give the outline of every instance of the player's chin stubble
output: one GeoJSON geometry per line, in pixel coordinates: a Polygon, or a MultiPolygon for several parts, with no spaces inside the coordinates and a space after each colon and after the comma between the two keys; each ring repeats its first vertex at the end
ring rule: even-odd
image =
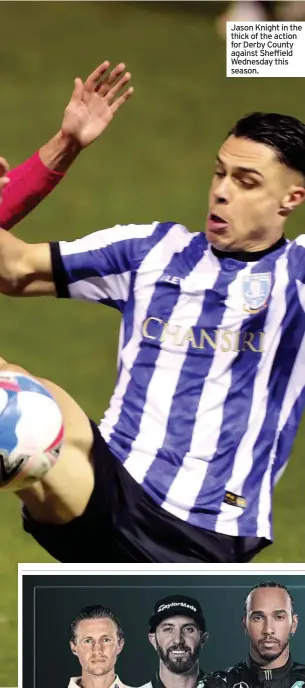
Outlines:
{"type": "Polygon", "coordinates": [[[188,651],[188,654],[186,658],[181,658],[177,657],[174,659],[171,658],[170,654],[172,647],[165,651],[164,652],[157,641],[157,650],[159,657],[168,670],[176,674],[180,674],[185,673],[191,670],[197,661],[200,651],[200,644],[195,648],[193,654],[188,647],[175,647],[175,649],[184,649],[188,651]]]}
{"type": "Polygon", "coordinates": [[[277,649],[273,652],[264,651],[260,649],[259,645],[255,647],[256,650],[261,659],[265,661],[271,661],[275,660],[282,655],[283,657],[283,662],[284,664],[287,660],[289,655],[289,641],[288,639],[284,645],[279,645],[277,649]]]}
{"type": "Polygon", "coordinates": [[[109,671],[109,666],[104,663],[102,667],[101,665],[95,666],[94,664],[90,663],[85,667],[86,672],[94,676],[102,676],[108,673],[109,671]]]}
{"type": "Polygon", "coordinates": [[[88,673],[94,676],[102,676],[108,673],[108,670],[99,668],[89,667],[88,666],[87,673],[88,673]]]}

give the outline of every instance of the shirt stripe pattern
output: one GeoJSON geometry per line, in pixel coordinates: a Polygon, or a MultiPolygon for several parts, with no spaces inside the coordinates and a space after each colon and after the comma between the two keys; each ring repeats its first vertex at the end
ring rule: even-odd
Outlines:
{"type": "Polygon", "coordinates": [[[100,424],[100,431],[113,453],[156,503],[179,518],[195,526],[237,536],[257,536],[272,539],[272,495],[275,484],[285,469],[304,406],[305,302],[305,236],[285,243],[254,261],[244,262],[229,257],[217,258],[203,233],[191,233],[180,224],[155,222],[150,225],[117,226],[71,242],[60,242],[59,247],[70,297],[90,300],[113,306],[122,313],[118,358],[118,377],[109,407],[100,424]]]}

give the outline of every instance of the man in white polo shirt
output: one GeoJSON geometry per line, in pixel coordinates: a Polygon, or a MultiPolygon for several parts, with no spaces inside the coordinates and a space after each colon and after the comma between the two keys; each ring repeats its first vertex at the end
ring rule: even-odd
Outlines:
{"type": "Polygon", "coordinates": [[[69,688],[127,688],[120,680],[115,671],[115,665],[119,654],[122,650],[124,645],[124,633],[119,620],[111,610],[100,605],[84,607],[71,622],[71,639],[70,644],[72,652],[77,656],[82,668],[82,676],[70,678],[69,688]]]}
{"type": "Polygon", "coordinates": [[[152,680],[140,688],[201,688],[203,685],[202,681],[204,673],[199,666],[199,656],[208,636],[205,630],[205,621],[201,607],[197,600],[183,595],[172,595],[156,602],[154,612],[149,621],[149,639],[157,653],[159,657],[159,668],[152,680]]]}

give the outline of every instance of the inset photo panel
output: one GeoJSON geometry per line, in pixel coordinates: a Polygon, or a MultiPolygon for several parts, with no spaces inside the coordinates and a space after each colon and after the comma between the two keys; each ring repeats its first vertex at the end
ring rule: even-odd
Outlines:
{"type": "Polygon", "coordinates": [[[305,573],[253,572],[253,567],[241,573],[155,573],[118,572],[105,574],[63,570],[56,566],[53,573],[49,570],[40,572],[24,568],[19,572],[19,688],[30,688],[259,688],[301,688],[305,682],[305,573]]]}

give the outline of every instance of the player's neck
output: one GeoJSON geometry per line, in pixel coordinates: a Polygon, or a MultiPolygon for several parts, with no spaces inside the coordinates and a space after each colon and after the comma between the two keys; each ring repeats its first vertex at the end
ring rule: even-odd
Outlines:
{"type": "Polygon", "coordinates": [[[194,688],[197,684],[199,672],[199,667],[197,661],[193,668],[188,672],[184,674],[179,674],[171,672],[164,664],[160,663],[159,675],[162,682],[166,688],[194,688]]]}
{"type": "Polygon", "coordinates": [[[266,255],[280,248],[285,245],[286,239],[284,235],[274,243],[262,249],[258,249],[253,247],[249,250],[248,246],[246,250],[242,249],[238,250],[223,250],[212,246],[212,251],[217,258],[222,259],[231,257],[233,259],[247,262],[248,261],[256,261],[262,258],[266,255]]]}
{"type": "Polygon", "coordinates": [[[114,671],[109,672],[103,675],[98,675],[98,676],[90,674],[87,672],[83,671],[80,683],[80,688],[109,688],[113,683],[115,679],[116,675],[114,671]]]}
{"type": "Polygon", "coordinates": [[[271,670],[281,668],[286,664],[289,658],[289,646],[281,655],[274,659],[269,661],[263,662],[262,658],[254,651],[250,651],[250,656],[253,661],[257,664],[259,664],[262,669],[267,670],[271,670]]]}

